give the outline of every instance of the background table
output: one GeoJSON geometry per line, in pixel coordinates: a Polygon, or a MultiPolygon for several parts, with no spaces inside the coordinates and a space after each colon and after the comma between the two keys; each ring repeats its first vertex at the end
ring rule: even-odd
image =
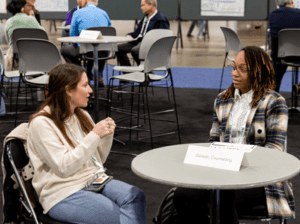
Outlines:
{"type": "Polygon", "coordinates": [[[69,31],[70,30],[70,26],[60,26],[56,28],[60,30],[65,30],[69,31]]]}
{"type": "MultiPolygon", "coordinates": [[[[218,215],[219,189],[239,189],[260,187],[291,179],[300,172],[300,161],[295,157],[287,153],[284,153],[278,150],[261,147],[257,147],[250,153],[246,154],[249,164],[247,167],[241,167],[240,171],[231,171],[201,166],[192,165],[183,163],[189,144],[177,145],[164,147],[148,151],[137,156],[132,162],[131,167],[134,173],[141,177],[154,182],[180,187],[199,189],[207,189],[216,190],[215,201],[217,204],[213,217],[217,216],[214,223],[218,223],[218,215]]],[[[193,144],[193,145],[208,146],[211,143],[193,144]]]]}
{"type": "Polygon", "coordinates": [[[99,104],[98,99],[98,77],[97,79],[98,71],[98,55],[97,48],[99,44],[108,43],[117,43],[128,42],[132,40],[132,38],[121,36],[103,36],[103,39],[99,39],[93,40],[95,39],[89,39],[81,38],[77,36],[72,36],[68,37],[63,37],[56,39],[61,42],[72,43],[79,43],[92,44],[94,48],[93,56],[94,58],[94,84],[95,104],[95,109],[94,122],[97,123],[98,121],[99,104]]]}

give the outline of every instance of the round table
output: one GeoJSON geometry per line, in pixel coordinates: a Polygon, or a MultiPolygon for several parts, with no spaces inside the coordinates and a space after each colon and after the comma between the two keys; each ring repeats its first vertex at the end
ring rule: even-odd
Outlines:
{"type": "MultiPolygon", "coordinates": [[[[182,144],[154,149],[143,153],[134,158],[132,162],[131,167],[134,173],[141,177],[154,182],[181,187],[199,189],[211,189],[214,193],[214,204],[216,204],[212,210],[211,217],[216,218],[212,223],[219,223],[219,189],[238,189],[260,187],[288,180],[297,175],[300,171],[300,162],[297,158],[290,154],[282,152],[278,150],[261,147],[257,147],[250,153],[246,154],[249,166],[245,167],[241,167],[240,171],[232,171],[194,165],[184,164],[185,157],[189,144],[182,144]]],[[[196,143],[192,145],[206,146],[208,147],[210,143],[196,143]]]]}
{"type": "Polygon", "coordinates": [[[132,38],[121,36],[103,36],[103,39],[89,39],[81,38],[78,36],[72,36],[68,37],[63,37],[56,39],[61,42],[72,43],[79,43],[92,44],[94,49],[93,55],[94,59],[94,84],[95,104],[95,111],[94,120],[96,124],[98,121],[99,108],[98,97],[98,80],[97,76],[98,72],[98,55],[97,48],[99,44],[108,43],[119,43],[128,42],[132,40],[132,38]]]}

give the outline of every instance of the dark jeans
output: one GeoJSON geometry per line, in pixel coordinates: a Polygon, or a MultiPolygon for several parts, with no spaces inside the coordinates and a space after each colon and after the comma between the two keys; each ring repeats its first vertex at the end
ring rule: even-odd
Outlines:
{"type": "MultiPolygon", "coordinates": [[[[61,53],[63,57],[67,63],[71,63],[76,64],[80,66],[81,65],[81,61],[79,51],[79,47],[76,45],[68,44],[70,45],[63,45],[61,49],[61,53]]],[[[93,60],[88,60],[87,65],[87,75],[89,79],[93,79],[92,70],[93,64],[93,60]]],[[[105,60],[99,60],[98,63],[98,70],[101,74],[102,73],[104,68],[105,62],[105,60]]],[[[105,51],[98,51],[98,56],[99,58],[108,56],[109,54],[109,52],[105,51]]],[[[93,52],[89,52],[85,55],[87,55],[87,57],[93,58],[93,52]]]]}
{"type": "MultiPolygon", "coordinates": [[[[204,224],[209,223],[209,216],[210,190],[191,189],[183,188],[178,188],[175,192],[174,199],[174,203],[175,207],[178,212],[179,216],[179,223],[185,223],[194,224],[202,223],[204,224]]],[[[264,187],[257,188],[238,190],[220,190],[220,224],[228,224],[226,223],[234,224],[239,224],[238,215],[239,209],[242,207],[247,209],[252,207],[256,205],[266,205],[266,198],[264,189],[264,187]]]]}
{"type": "Polygon", "coordinates": [[[140,39],[126,43],[120,44],[118,46],[117,59],[120,65],[123,66],[130,66],[131,64],[127,55],[127,53],[131,53],[131,54],[138,65],[140,64],[139,55],[139,51],[142,38],[140,38],[140,39]]]}

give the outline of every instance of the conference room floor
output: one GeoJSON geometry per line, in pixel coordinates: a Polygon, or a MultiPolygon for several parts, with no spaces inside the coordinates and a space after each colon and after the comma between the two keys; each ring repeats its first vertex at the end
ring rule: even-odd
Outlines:
{"type": "MultiPolygon", "coordinates": [[[[220,28],[222,26],[228,26],[234,30],[235,22],[231,21],[228,22],[224,21],[208,21],[209,31],[209,39],[196,39],[197,27],[194,28],[193,33],[193,37],[187,37],[187,34],[191,21],[186,21],[181,23],[182,31],[183,47],[182,49],[179,41],[178,49],[176,49],[176,43],[175,43],[172,54],[172,67],[196,67],[217,68],[221,68],[223,64],[225,53],[225,40],[220,28]]],[[[134,21],[120,21],[112,20],[112,26],[116,28],[117,35],[123,36],[132,31],[134,27],[134,21]]],[[[265,45],[265,35],[263,31],[261,36],[255,36],[254,30],[250,35],[240,37],[243,46],[251,45],[260,46],[265,45]]],[[[51,41],[60,49],[61,43],[56,39],[62,35],[60,30],[55,31],[53,25],[50,32],[50,20],[42,20],[42,25],[46,30],[51,41]]],[[[177,35],[178,25],[178,21],[170,21],[170,26],[174,33],[174,35],[177,35]]],[[[62,21],[56,21],[56,26],[60,26],[62,21]]],[[[115,64],[116,60],[110,60],[109,64],[115,64]]],[[[6,49],[7,45],[2,47],[6,49]]]]}

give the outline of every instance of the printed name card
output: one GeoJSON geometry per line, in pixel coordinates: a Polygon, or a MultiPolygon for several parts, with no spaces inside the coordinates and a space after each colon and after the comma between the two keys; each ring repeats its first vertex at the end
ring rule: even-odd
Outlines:
{"type": "Polygon", "coordinates": [[[92,39],[94,40],[99,39],[103,39],[103,37],[100,31],[86,30],[82,30],[79,37],[81,38],[88,39],[92,39]]]}
{"type": "Polygon", "coordinates": [[[197,165],[215,168],[235,171],[239,171],[241,166],[241,165],[246,166],[248,166],[248,162],[246,158],[245,153],[242,151],[235,150],[222,148],[213,148],[197,146],[193,145],[189,145],[184,162],[184,163],[188,164],[197,165]]]}

